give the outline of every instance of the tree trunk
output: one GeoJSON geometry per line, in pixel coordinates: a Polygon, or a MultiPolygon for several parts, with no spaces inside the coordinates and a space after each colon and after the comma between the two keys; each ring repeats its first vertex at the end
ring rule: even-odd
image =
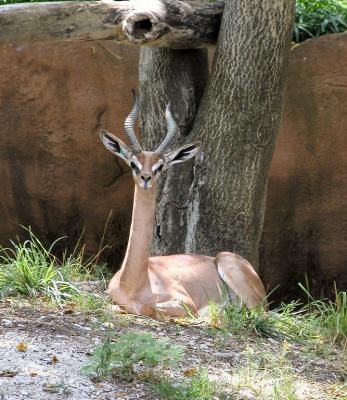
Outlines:
{"type": "MultiPolygon", "coordinates": [[[[170,100],[173,112],[180,129],[181,136],[180,143],[190,141],[187,137],[191,131],[200,102],[208,79],[208,62],[206,49],[180,50],[142,48],[140,52],[140,67],[139,71],[141,90],[141,122],[142,142],[147,149],[154,150],[162,140],[166,132],[166,127],[164,115],[165,106],[170,100]]],[[[190,163],[184,163],[180,166],[179,174],[175,174],[175,168],[167,170],[166,180],[164,175],[159,182],[156,212],[156,220],[154,232],[153,254],[182,252],[182,238],[186,235],[176,233],[181,230],[187,230],[187,211],[189,207],[189,201],[184,190],[188,190],[193,180],[194,172],[190,163]]]]}
{"type": "Polygon", "coordinates": [[[25,41],[88,40],[113,40],[122,43],[160,47],[185,48],[195,48],[216,42],[224,5],[223,1],[214,2],[191,0],[187,1],[173,0],[154,0],[150,2],[139,0],[126,1],[72,2],[37,3],[19,4],[0,6],[0,42],[9,41],[25,41]]]}
{"type": "MultiPolygon", "coordinates": [[[[189,140],[202,140],[202,152],[193,165],[187,165],[184,172],[172,170],[165,183],[161,186],[158,198],[160,212],[157,223],[160,227],[161,239],[155,241],[155,253],[168,254],[182,251],[214,255],[220,251],[233,251],[246,257],[256,268],[258,257],[258,246],[262,230],[265,204],[267,178],[282,111],[284,74],[288,56],[294,16],[294,0],[231,0],[226,3],[211,76],[189,140]],[[168,217],[164,210],[170,210],[177,206],[179,210],[176,217],[168,217]]],[[[158,108],[163,109],[166,98],[158,99],[157,88],[160,84],[161,76],[153,73],[146,80],[144,89],[144,76],[142,72],[142,89],[146,91],[142,103],[147,127],[154,126],[158,117],[158,108]]],[[[146,61],[146,71],[155,71],[156,64],[165,63],[167,55],[162,53],[155,59],[146,61]]],[[[165,83],[167,92],[174,92],[175,83],[168,79],[165,83]]],[[[156,137],[156,130],[145,130],[145,135],[150,135],[149,143],[156,137]]]]}

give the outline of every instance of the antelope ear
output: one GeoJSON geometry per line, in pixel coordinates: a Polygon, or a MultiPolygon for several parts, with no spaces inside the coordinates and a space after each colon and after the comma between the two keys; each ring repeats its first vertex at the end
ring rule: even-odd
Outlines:
{"type": "Polygon", "coordinates": [[[100,132],[100,137],[103,143],[108,150],[112,153],[118,156],[124,160],[129,164],[130,162],[131,154],[131,150],[119,139],[104,129],[103,128],[100,132]]]}
{"type": "Polygon", "coordinates": [[[200,149],[201,143],[199,142],[195,142],[193,143],[187,144],[165,155],[165,160],[166,168],[167,168],[174,164],[183,162],[188,160],[196,155],[200,149]]]}

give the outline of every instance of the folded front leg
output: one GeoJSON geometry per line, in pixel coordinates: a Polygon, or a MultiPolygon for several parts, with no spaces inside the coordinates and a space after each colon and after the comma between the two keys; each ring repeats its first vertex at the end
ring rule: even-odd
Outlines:
{"type": "Polygon", "coordinates": [[[157,315],[159,316],[161,315],[175,317],[186,317],[190,315],[191,314],[196,314],[196,312],[195,308],[192,304],[188,304],[182,301],[176,300],[171,300],[169,301],[162,302],[160,303],[156,303],[155,307],[157,315]]]}

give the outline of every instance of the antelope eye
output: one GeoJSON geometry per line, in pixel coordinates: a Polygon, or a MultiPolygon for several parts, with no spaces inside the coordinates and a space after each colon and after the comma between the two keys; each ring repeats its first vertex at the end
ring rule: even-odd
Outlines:
{"type": "Polygon", "coordinates": [[[131,162],[130,165],[133,171],[136,175],[138,175],[140,171],[139,167],[133,162],[131,162]]]}
{"type": "Polygon", "coordinates": [[[160,173],[163,168],[163,164],[160,164],[155,170],[154,172],[155,174],[160,173]]]}

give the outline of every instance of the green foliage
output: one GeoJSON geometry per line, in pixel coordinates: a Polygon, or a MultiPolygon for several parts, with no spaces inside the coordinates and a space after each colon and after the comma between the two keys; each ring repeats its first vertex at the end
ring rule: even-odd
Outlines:
{"type": "Polygon", "coordinates": [[[106,377],[111,374],[126,380],[132,380],[136,377],[144,382],[149,383],[152,387],[163,399],[170,400],[211,400],[216,391],[216,385],[210,381],[206,370],[200,369],[193,372],[193,376],[189,378],[174,380],[165,374],[153,371],[152,367],[176,367],[184,354],[184,349],[180,346],[174,346],[170,344],[167,339],[162,339],[158,340],[149,334],[139,334],[131,332],[123,335],[113,342],[109,341],[97,347],[96,348],[88,364],[83,367],[82,371],[87,375],[101,379],[106,377]]]}
{"type": "Polygon", "coordinates": [[[261,307],[255,308],[250,310],[245,307],[241,307],[233,304],[229,304],[221,310],[220,317],[221,328],[233,333],[254,334],[260,337],[270,337],[277,340],[282,340],[301,341],[310,339],[315,337],[316,333],[308,323],[308,319],[303,310],[298,309],[299,304],[295,302],[287,304],[282,304],[279,308],[267,312],[261,307]]]}
{"type": "Polygon", "coordinates": [[[161,379],[158,383],[152,384],[152,386],[155,390],[163,399],[170,400],[209,400],[213,399],[216,391],[216,385],[209,380],[207,371],[201,368],[192,378],[183,382],[176,382],[176,385],[171,379],[165,378],[161,379]]]}
{"type": "Polygon", "coordinates": [[[0,296],[3,297],[9,295],[21,295],[33,298],[40,296],[47,298],[59,304],[63,301],[68,300],[74,294],[78,293],[77,289],[67,281],[65,275],[56,267],[56,259],[51,253],[56,241],[47,250],[29,228],[29,239],[22,244],[12,242],[12,248],[6,248],[0,247],[0,296]]]}
{"type": "Polygon", "coordinates": [[[113,276],[112,275],[106,264],[98,264],[98,255],[85,260],[84,253],[84,246],[80,251],[76,251],[80,243],[77,243],[72,253],[68,255],[65,253],[62,260],[60,264],[60,268],[62,272],[67,278],[68,280],[77,281],[100,280],[105,281],[113,276]]]}
{"type": "Polygon", "coordinates": [[[276,340],[285,340],[306,343],[317,344],[327,342],[332,344],[337,343],[343,346],[347,345],[347,292],[338,292],[335,288],[335,300],[316,300],[312,298],[307,287],[299,284],[306,294],[308,299],[307,304],[303,305],[298,302],[292,302],[288,304],[283,304],[276,309],[267,312],[261,307],[255,308],[250,310],[243,306],[233,304],[229,304],[219,310],[214,304],[210,304],[211,323],[210,327],[237,334],[255,334],[260,337],[270,337],[276,340]]]}
{"type": "Polygon", "coordinates": [[[94,375],[98,377],[103,377],[112,373],[124,379],[132,379],[136,372],[136,367],[140,364],[147,367],[164,366],[175,366],[182,359],[184,351],[182,347],[170,345],[167,339],[157,340],[149,334],[128,333],[121,336],[114,342],[107,342],[97,347],[94,352],[89,364],[82,369],[88,375],[94,375]]]}
{"type": "Polygon", "coordinates": [[[32,298],[42,297],[57,304],[67,301],[75,302],[79,309],[86,311],[99,311],[106,302],[99,297],[91,294],[81,293],[70,281],[106,280],[110,274],[105,265],[97,265],[98,255],[84,261],[84,246],[79,251],[81,237],[72,253],[67,256],[66,252],[60,262],[52,253],[55,246],[62,238],[57,240],[48,248],[34,235],[30,228],[25,228],[29,237],[23,244],[12,242],[12,248],[0,248],[0,297],[19,295],[32,298]]]}
{"type": "Polygon", "coordinates": [[[297,0],[296,5],[296,15],[295,19],[293,40],[296,42],[300,42],[312,37],[323,35],[329,33],[336,33],[345,31],[347,28],[347,9],[346,2],[337,0],[297,0]]]}
{"type": "Polygon", "coordinates": [[[338,343],[347,344],[347,292],[338,292],[335,286],[335,301],[327,300],[316,300],[311,296],[307,283],[306,286],[299,284],[299,285],[306,294],[308,299],[307,305],[303,308],[307,311],[307,314],[311,315],[318,331],[324,336],[330,338],[333,343],[338,342],[338,343]]]}

